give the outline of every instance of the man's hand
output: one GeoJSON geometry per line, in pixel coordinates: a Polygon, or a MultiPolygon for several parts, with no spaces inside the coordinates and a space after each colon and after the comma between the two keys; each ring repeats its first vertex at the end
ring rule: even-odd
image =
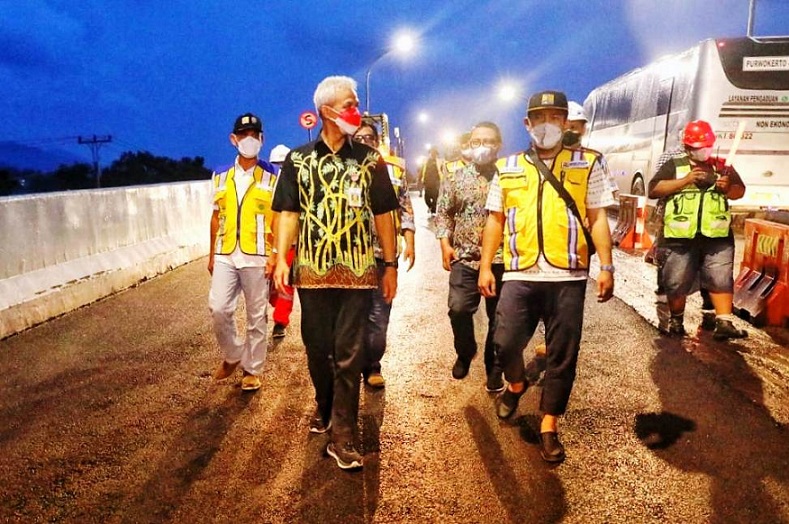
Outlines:
{"type": "Polygon", "coordinates": [[[726,195],[729,191],[731,187],[731,181],[729,175],[725,174],[721,174],[717,179],[715,184],[718,191],[726,195]]]}
{"type": "Polygon", "coordinates": [[[448,242],[443,242],[442,240],[441,244],[442,258],[442,262],[443,268],[447,271],[451,271],[451,263],[457,259],[457,257],[454,248],[451,247],[448,242]]]}
{"type": "Polygon", "coordinates": [[[405,234],[405,248],[402,254],[403,260],[408,262],[407,272],[413,268],[415,261],[415,254],[414,233],[409,230],[409,232],[405,234]]]}
{"type": "Polygon", "coordinates": [[[290,269],[287,263],[285,255],[277,255],[277,259],[275,265],[273,273],[274,284],[278,292],[283,294],[287,294],[285,286],[289,284],[289,277],[290,269]]]}
{"type": "Polygon", "coordinates": [[[478,289],[485,298],[490,298],[496,296],[497,291],[495,277],[490,269],[485,269],[480,267],[478,282],[478,289]]]}
{"type": "Polygon", "coordinates": [[[698,166],[695,166],[683,179],[685,182],[685,186],[689,186],[693,184],[704,186],[709,184],[709,180],[710,174],[706,171],[698,166]]]}
{"type": "Polygon", "coordinates": [[[597,280],[597,288],[598,286],[597,298],[598,302],[606,302],[612,298],[614,289],[614,281],[613,274],[609,271],[600,271],[597,280]]]}
{"type": "Polygon", "coordinates": [[[208,262],[208,270],[211,276],[212,274],[213,276],[214,262],[214,257],[212,253],[209,257],[208,262]]]}
{"type": "Polygon", "coordinates": [[[394,298],[395,298],[397,289],[397,269],[393,267],[386,267],[380,284],[381,292],[386,303],[391,303],[394,298]]]}
{"type": "Polygon", "coordinates": [[[277,254],[273,254],[267,258],[265,269],[265,274],[266,278],[271,279],[273,275],[276,264],[277,254]]]}

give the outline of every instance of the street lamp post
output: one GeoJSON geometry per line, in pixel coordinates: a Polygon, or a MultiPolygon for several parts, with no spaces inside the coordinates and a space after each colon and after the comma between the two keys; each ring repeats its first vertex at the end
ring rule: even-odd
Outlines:
{"type": "Polygon", "coordinates": [[[394,52],[403,55],[407,54],[412,51],[416,44],[415,38],[409,33],[403,32],[395,37],[393,45],[373,61],[367,69],[365,77],[365,109],[366,113],[370,114],[370,78],[372,70],[375,64],[385,57],[394,52]]]}

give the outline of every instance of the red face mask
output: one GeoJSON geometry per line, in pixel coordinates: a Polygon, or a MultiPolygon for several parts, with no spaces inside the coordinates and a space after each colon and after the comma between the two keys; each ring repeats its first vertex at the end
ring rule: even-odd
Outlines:
{"type": "MultiPolygon", "coordinates": [[[[354,135],[361,125],[362,117],[357,107],[348,107],[341,112],[337,112],[338,116],[333,120],[335,122],[343,133],[350,136],[354,135]]],[[[332,108],[335,112],[337,111],[332,108]]]]}

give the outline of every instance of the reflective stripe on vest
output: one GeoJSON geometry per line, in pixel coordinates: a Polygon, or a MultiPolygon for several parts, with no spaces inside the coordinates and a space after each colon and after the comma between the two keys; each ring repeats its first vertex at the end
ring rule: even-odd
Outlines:
{"type": "MultiPolygon", "coordinates": [[[[536,263],[541,252],[548,263],[556,267],[566,269],[588,269],[589,252],[581,225],[552,186],[541,178],[538,169],[521,153],[498,161],[499,183],[502,190],[502,204],[505,217],[504,257],[505,269],[511,271],[528,269],[536,263]]],[[[596,153],[581,149],[573,151],[564,149],[557,154],[552,172],[563,184],[574,200],[582,217],[586,217],[586,197],[591,170],[598,158],[596,153]]]]}
{"type": "MultiPolygon", "coordinates": [[[[727,197],[713,188],[700,190],[694,183],[671,196],[666,203],[664,218],[664,237],[687,239],[693,238],[699,233],[708,238],[720,238],[729,236],[731,220],[727,197]]],[[[691,170],[687,156],[672,159],[675,165],[676,179],[682,178],[688,175],[691,170]]]]}
{"type": "Polygon", "coordinates": [[[215,246],[215,253],[224,255],[231,254],[238,244],[243,253],[253,255],[265,255],[271,250],[273,237],[271,226],[272,211],[271,207],[276,176],[257,165],[253,173],[253,180],[243,197],[239,209],[235,177],[235,167],[214,176],[215,195],[214,202],[218,209],[219,223],[215,246]],[[240,221],[241,227],[237,227],[240,221]]]}

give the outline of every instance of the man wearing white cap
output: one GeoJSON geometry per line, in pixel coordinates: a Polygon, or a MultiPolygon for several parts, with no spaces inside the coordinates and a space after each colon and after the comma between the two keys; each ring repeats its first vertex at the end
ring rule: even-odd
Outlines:
{"type": "MultiPolygon", "coordinates": [[[[270,303],[274,309],[273,314],[274,325],[272,333],[272,338],[277,339],[284,338],[293,307],[294,293],[294,289],[291,285],[286,285],[282,293],[278,292],[272,281],[269,292],[270,303]]],[[[282,144],[278,144],[270,152],[269,162],[277,169],[277,175],[290,150],[288,147],[282,144]]],[[[295,244],[293,244],[288,251],[287,256],[288,265],[291,266],[295,255],[295,244]]],[[[274,215],[272,230],[276,231],[276,224],[279,214],[275,212],[274,215]]],[[[272,257],[271,259],[272,263],[276,257],[272,257]]],[[[274,251],[276,254],[276,247],[274,251]]]]}

